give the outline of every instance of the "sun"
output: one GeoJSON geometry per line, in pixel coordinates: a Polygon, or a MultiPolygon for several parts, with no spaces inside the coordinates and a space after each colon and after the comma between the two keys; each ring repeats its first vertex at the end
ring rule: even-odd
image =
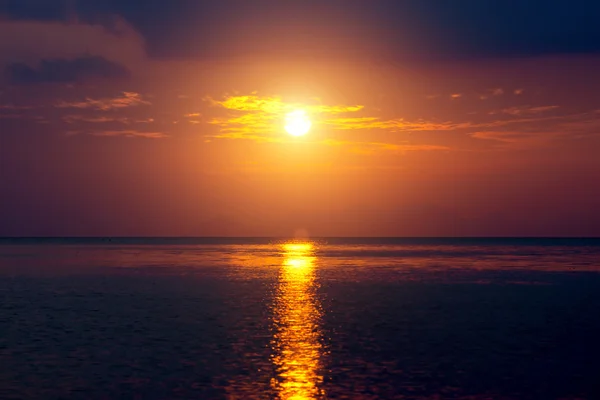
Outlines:
{"type": "Polygon", "coordinates": [[[286,123],[285,125],[285,129],[290,135],[298,137],[307,134],[310,129],[312,124],[305,111],[303,110],[297,110],[287,114],[285,119],[286,123]]]}

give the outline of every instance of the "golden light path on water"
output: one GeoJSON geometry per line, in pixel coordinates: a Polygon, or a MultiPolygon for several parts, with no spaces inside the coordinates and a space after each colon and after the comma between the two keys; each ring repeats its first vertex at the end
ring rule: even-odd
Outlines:
{"type": "Polygon", "coordinates": [[[272,342],[273,354],[273,361],[277,369],[277,377],[273,379],[272,385],[279,395],[279,399],[315,399],[325,396],[320,387],[323,377],[321,373],[321,359],[323,351],[320,328],[321,310],[316,295],[314,244],[306,242],[300,243],[286,243],[281,246],[284,257],[279,276],[278,286],[275,300],[274,313],[275,334],[272,342]]]}

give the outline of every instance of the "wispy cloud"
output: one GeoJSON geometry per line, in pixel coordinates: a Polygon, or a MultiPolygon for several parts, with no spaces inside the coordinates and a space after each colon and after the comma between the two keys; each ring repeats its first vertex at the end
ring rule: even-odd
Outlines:
{"type": "Polygon", "coordinates": [[[488,89],[486,93],[479,95],[480,100],[485,100],[491,97],[502,96],[505,92],[505,90],[501,88],[491,88],[493,89],[488,89]]]}
{"type": "MultiPolygon", "coordinates": [[[[210,118],[207,122],[220,127],[220,132],[213,137],[232,139],[248,139],[260,142],[281,142],[287,140],[281,133],[284,118],[287,113],[299,108],[305,110],[312,120],[315,126],[321,126],[340,131],[363,130],[415,131],[452,129],[449,125],[421,121],[411,122],[401,119],[387,120],[374,116],[364,115],[366,111],[364,105],[348,105],[304,104],[288,103],[275,96],[259,96],[254,93],[249,95],[227,97],[223,100],[208,99],[213,104],[234,113],[226,117],[210,118]]],[[[343,140],[324,139],[320,143],[328,145],[346,146],[367,153],[377,150],[405,151],[428,150],[440,150],[448,148],[441,146],[423,146],[392,143],[362,142],[343,140]]]]}
{"type": "Polygon", "coordinates": [[[11,104],[4,104],[0,106],[0,119],[28,119],[31,117],[27,113],[27,111],[31,110],[35,107],[27,106],[22,106],[11,104]]]}
{"type": "Polygon", "coordinates": [[[383,120],[376,117],[351,117],[347,118],[339,118],[323,121],[322,124],[329,125],[334,129],[341,130],[357,130],[361,129],[372,130],[377,129],[386,130],[392,132],[407,132],[430,131],[446,131],[468,127],[470,123],[437,122],[421,120],[412,121],[408,121],[404,119],[399,119],[383,120]]]}
{"type": "Polygon", "coordinates": [[[235,112],[233,115],[209,119],[207,123],[219,126],[221,133],[215,137],[239,139],[243,138],[262,139],[268,141],[275,139],[280,135],[282,123],[287,113],[299,108],[305,110],[311,117],[315,124],[322,123],[330,123],[339,119],[345,120],[338,115],[361,111],[365,106],[357,105],[351,106],[318,104],[306,105],[284,102],[280,97],[272,96],[260,96],[253,94],[240,96],[230,96],[221,101],[208,98],[213,105],[235,112]]]}
{"type": "Polygon", "coordinates": [[[62,101],[55,104],[55,107],[60,108],[89,109],[94,109],[104,111],[119,109],[143,105],[151,105],[151,103],[143,99],[139,93],[129,92],[124,92],[117,97],[111,98],[95,99],[87,98],[83,101],[75,102],[68,102],[62,101]]]}
{"type": "Polygon", "coordinates": [[[87,123],[120,123],[128,125],[138,123],[150,123],[154,122],[154,118],[140,119],[125,117],[118,117],[103,115],[96,116],[74,115],[67,115],[62,117],[63,121],[70,124],[82,122],[87,123]]]}
{"type": "MultiPolygon", "coordinates": [[[[208,123],[219,127],[219,132],[211,136],[212,138],[252,140],[258,142],[286,142],[290,140],[282,131],[285,114],[299,108],[305,110],[313,122],[313,126],[321,131],[319,143],[334,146],[343,146],[357,152],[368,153],[383,151],[429,151],[450,150],[445,146],[419,143],[418,136],[413,136],[416,140],[409,144],[402,141],[406,136],[387,137],[386,141],[373,141],[355,140],[356,134],[344,138],[344,132],[368,131],[373,135],[377,131],[404,133],[435,132],[449,134],[457,138],[461,135],[478,140],[488,140],[493,146],[530,147],[547,144],[559,138],[567,138],[570,134],[589,135],[591,130],[600,126],[600,112],[564,113],[558,105],[525,106],[509,107],[480,114],[472,120],[452,121],[438,121],[422,119],[408,120],[403,118],[387,119],[379,117],[361,105],[298,104],[285,102],[279,97],[259,96],[255,94],[244,96],[231,96],[221,100],[210,99],[211,104],[230,114],[225,116],[206,118],[208,123]],[[334,131],[339,132],[329,137],[334,131]]],[[[504,90],[494,89],[489,91],[489,95],[504,95],[504,90]]],[[[462,141],[463,145],[468,146],[467,141],[462,141]]]]}
{"type": "Polygon", "coordinates": [[[575,138],[594,136],[600,136],[600,110],[596,110],[589,113],[581,114],[576,118],[570,118],[565,120],[559,127],[563,132],[567,132],[575,138]]]}
{"type": "Polygon", "coordinates": [[[270,113],[271,114],[279,114],[293,110],[299,107],[301,107],[309,112],[314,113],[332,114],[335,115],[344,113],[355,112],[365,109],[363,105],[327,105],[321,104],[303,105],[295,103],[286,103],[280,97],[274,96],[259,96],[255,93],[250,95],[234,96],[225,97],[225,100],[220,101],[208,98],[213,104],[222,106],[227,109],[241,111],[270,113]]]}
{"type": "Polygon", "coordinates": [[[474,138],[487,140],[491,140],[508,143],[514,143],[521,142],[527,139],[530,139],[536,136],[529,133],[510,131],[478,131],[469,135],[474,138]]]}
{"type": "Polygon", "coordinates": [[[118,137],[135,138],[158,139],[166,138],[169,136],[162,132],[151,132],[132,130],[113,130],[109,131],[82,132],[71,132],[71,134],[80,133],[86,133],[89,135],[101,137],[118,137]]]}
{"type": "Polygon", "coordinates": [[[517,116],[524,115],[539,114],[554,110],[560,107],[552,104],[551,106],[538,106],[534,107],[532,106],[516,107],[504,108],[506,109],[492,111],[488,114],[492,115],[499,114],[504,114],[517,116]]]}
{"type": "Polygon", "coordinates": [[[202,119],[202,115],[203,114],[195,112],[197,113],[189,113],[184,115],[184,116],[190,124],[199,124],[203,122],[202,119]]]}
{"type": "MultiPolygon", "coordinates": [[[[501,144],[505,148],[526,148],[549,144],[557,140],[597,136],[600,128],[600,111],[590,111],[580,113],[531,117],[527,118],[514,118],[473,125],[477,130],[468,133],[473,138],[493,141],[501,144]]],[[[547,106],[545,107],[530,107],[525,109],[531,114],[538,114],[559,108],[555,106],[547,106]]],[[[515,113],[510,112],[503,114],[520,116],[520,112],[515,113]]]]}
{"type": "Polygon", "coordinates": [[[26,110],[30,110],[34,108],[35,107],[29,106],[19,106],[11,104],[3,104],[5,105],[0,105],[0,110],[19,111],[26,110]]]}
{"type": "Polygon", "coordinates": [[[128,119],[123,117],[119,118],[108,116],[89,116],[71,115],[67,115],[62,117],[63,121],[67,123],[71,124],[79,122],[94,123],[108,123],[112,122],[127,123],[128,119]]]}
{"type": "Polygon", "coordinates": [[[21,114],[9,113],[11,114],[0,114],[0,119],[19,119],[24,118],[26,117],[21,114]]]}

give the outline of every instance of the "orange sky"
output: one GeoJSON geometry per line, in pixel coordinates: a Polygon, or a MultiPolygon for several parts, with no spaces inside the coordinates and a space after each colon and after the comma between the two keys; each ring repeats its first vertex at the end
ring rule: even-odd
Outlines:
{"type": "MultiPolygon", "coordinates": [[[[372,58],[281,57],[271,54],[242,55],[226,59],[165,58],[148,56],[146,39],[125,21],[119,22],[119,35],[94,25],[28,21],[0,21],[0,67],[13,74],[0,88],[0,182],[3,200],[0,209],[0,235],[177,236],[289,236],[301,228],[316,236],[599,236],[600,172],[600,57],[592,55],[558,55],[410,63],[372,58]],[[33,76],[12,67],[16,60],[43,71],[41,60],[71,59],[97,56],[123,67],[127,72],[102,64],[103,76],[95,70],[70,82],[25,84],[17,80],[33,76]],[[314,122],[309,135],[296,139],[284,133],[283,118],[287,109],[304,108],[314,122]],[[5,38],[21,35],[18,43],[5,38]]],[[[97,59],[82,65],[97,65],[97,59]]]]}

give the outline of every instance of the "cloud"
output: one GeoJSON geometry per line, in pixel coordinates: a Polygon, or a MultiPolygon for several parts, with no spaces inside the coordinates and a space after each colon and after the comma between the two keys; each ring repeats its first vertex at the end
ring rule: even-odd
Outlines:
{"type": "Polygon", "coordinates": [[[543,113],[554,110],[560,107],[552,104],[551,106],[540,106],[534,107],[530,106],[516,107],[512,107],[500,110],[491,111],[489,114],[491,115],[500,114],[504,114],[517,116],[524,115],[538,114],[543,113]]]}
{"type": "Polygon", "coordinates": [[[322,124],[329,125],[334,129],[341,130],[369,130],[378,129],[396,132],[436,131],[446,131],[455,129],[464,126],[450,122],[439,123],[421,120],[413,121],[407,121],[403,119],[382,120],[376,117],[349,117],[345,118],[334,118],[322,121],[322,124]]]}
{"type": "Polygon", "coordinates": [[[35,108],[35,107],[24,105],[5,104],[0,106],[0,119],[13,119],[32,120],[38,123],[47,123],[46,118],[36,112],[32,112],[35,108]]]}
{"type": "Polygon", "coordinates": [[[55,104],[55,107],[60,108],[89,109],[94,109],[104,111],[119,109],[144,105],[151,105],[151,103],[143,99],[139,93],[131,92],[122,92],[121,95],[114,98],[95,99],[87,98],[83,101],[75,102],[68,102],[62,101],[55,104]]]}
{"type": "Polygon", "coordinates": [[[342,105],[325,105],[321,104],[305,106],[301,104],[289,103],[284,102],[280,97],[274,96],[267,96],[263,97],[259,96],[255,92],[250,95],[232,96],[225,97],[225,100],[220,101],[208,98],[213,104],[218,105],[230,110],[242,111],[261,112],[273,114],[279,114],[291,111],[296,108],[301,107],[312,113],[317,113],[338,114],[352,112],[356,112],[361,110],[365,107],[361,105],[346,106],[342,105]]]}
{"type": "Polygon", "coordinates": [[[60,60],[65,61],[98,57],[132,70],[139,68],[146,58],[143,38],[128,24],[121,19],[117,21],[118,30],[109,30],[99,25],[90,25],[74,21],[59,24],[54,22],[34,21],[11,21],[3,20],[0,11],[0,68],[4,69],[7,65],[21,63],[33,69],[39,69],[40,60],[60,60]]]}
{"type": "Polygon", "coordinates": [[[34,108],[31,106],[19,106],[11,104],[6,104],[4,105],[0,105],[0,110],[20,111],[25,110],[29,110],[34,108]]]}
{"type": "MultiPolygon", "coordinates": [[[[207,99],[214,105],[232,112],[230,116],[209,118],[208,123],[219,127],[220,131],[213,138],[230,139],[245,139],[260,142],[285,142],[287,138],[280,133],[284,118],[287,113],[299,108],[305,110],[312,120],[315,127],[321,126],[340,131],[371,130],[384,130],[394,132],[451,130],[456,126],[449,123],[438,123],[423,121],[412,122],[401,119],[387,120],[374,116],[363,115],[355,116],[366,112],[364,105],[354,105],[302,104],[285,102],[282,98],[275,96],[260,96],[255,93],[249,95],[229,96],[222,100],[207,99]]],[[[321,144],[348,147],[364,153],[370,153],[381,150],[396,151],[439,150],[448,150],[446,146],[412,145],[401,143],[366,142],[332,139],[322,139],[321,144]]]]}
{"type": "Polygon", "coordinates": [[[349,116],[366,110],[363,105],[331,105],[317,104],[307,105],[284,102],[280,97],[261,97],[254,94],[246,96],[230,96],[222,101],[209,100],[214,104],[230,110],[241,112],[234,116],[214,118],[207,121],[211,124],[220,126],[223,134],[228,137],[243,138],[245,134],[262,135],[279,135],[280,129],[278,121],[282,121],[286,113],[300,108],[306,111],[311,117],[315,125],[325,125],[337,130],[369,130],[378,129],[396,131],[431,131],[455,129],[456,125],[449,123],[437,123],[420,120],[412,122],[401,119],[386,120],[371,116],[349,116]]]}
{"type": "Polygon", "coordinates": [[[479,95],[479,99],[484,100],[486,100],[491,97],[501,96],[505,93],[504,89],[500,88],[492,88],[494,89],[489,89],[488,88],[487,93],[479,95]]]}
{"type": "Polygon", "coordinates": [[[470,134],[471,137],[479,139],[499,141],[509,143],[514,143],[522,141],[526,139],[530,139],[536,136],[529,133],[518,132],[510,131],[481,131],[470,134]]]}
{"type": "Polygon", "coordinates": [[[202,114],[200,113],[187,113],[189,114],[185,114],[184,117],[187,118],[187,121],[192,124],[198,124],[202,123],[202,114]]]}
{"type": "Polygon", "coordinates": [[[5,73],[8,79],[9,83],[16,84],[61,83],[70,83],[82,81],[95,78],[112,79],[122,79],[130,77],[130,72],[126,67],[98,56],[87,56],[69,60],[63,59],[58,59],[42,60],[37,67],[32,67],[24,63],[14,63],[5,67],[5,73]]]}
{"type": "Polygon", "coordinates": [[[554,141],[564,136],[565,132],[559,130],[557,126],[544,128],[525,128],[522,130],[500,130],[480,131],[469,134],[472,138],[484,140],[488,141],[493,144],[493,148],[500,150],[523,150],[548,146],[554,141]]]}
{"type": "Polygon", "coordinates": [[[70,124],[78,122],[97,123],[107,123],[112,122],[127,123],[128,119],[123,117],[119,118],[107,116],[89,116],[71,115],[67,115],[62,117],[63,121],[70,124]]]}
{"type": "Polygon", "coordinates": [[[278,135],[280,131],[280,126],[277,122],[282,121],[286,113],[300,108],[306,111],[311,117],[315,125],[326,125],[338,130],[355,130],[362,129],[366,130],[379,129],[405,131],[444,130],[452,128],[448,125],[421,121],[409,122],[402,119],[390,120],[383,120],[377,117],[367,116],[354,117],[349,115],[364,111],[364,105],[339,105],[311,104],[306,105],[293,103],[286,103],[279,97],[262,97],[254,94],[246,96],[230,96],[221,101],[209,99],[213,104],[230,110],[237,111],[236,115],[214,118],[207,121],[211,124],[220,126],[223,137],[242,138],[247,134],[260,135],[278,135]]]}
{"type": "MultiPolygon", "coordinates": [[[[529,148],[548,144],[554,141],[584,138],[599,135],[600,123],[600,112],[593,111],[579,113],[545,116],[530,118],[522,118],[494,121],[472,125],[476,130],[468,133],[472,138],[492,141],[502,144],[502,148],[529,148]]],[[[540,113],[558,108],[553,106],[533,107],[524,108],[527,112],[540,113]]],[[[519,115],[521,114],[509,112],[508,115],[519,115]]]]}
{"type": "Polygon", "coordinates": [[[391,132],[455,131],[468,129],[497,127],[511,124],[538,121],[538,119],[520,119],[491,121],[475,123],[471,122],[453,122],[449,121],[439,122],[420,119],[409,121],[402,118],[394,119],[384,119],[374,116],[363,115],[355,116],[358,112],[363,114],[367,111],[363,105],[334,105],[286,103],[279,97],[259,96],[255,94],[240,96],[230,96],[221,101],[210,99],[211,103],[237,113],[224,117],[216,117],[208,120],[209,124],[220,126],[220,134],[215,137],[238,139],[257,139],[265,141],[277,140],[281,132],[281,124],[286,113],[301,108],[309,114],[315,126],[325,126],[335,130],[345,131],[366,130],[383,130],[391,132]]]}
{"type": "Polygon", "coordinates": [[[13,113],[9,114],[0,114],[0,119],[17,119],[26,118],[25,116],[21,114],[16,114],[13,113]]]}
{"type": "Polygon", "coordinates": [[[451,94],[450,97],[452,99],[458,99],[462,97],[462,94],[460,93],[453,93],[455,94],[451,94]]]}
{"type": "Polygon", "coordinates": [[[280,129],[278,121],[283,121],[285,114],[299,108],[304,109],[316,122],[327,123],[336,119],[339,114],[358,112],[365,106],[357,105],[350,106],[338,105],[327,105],[319,104],[305,105],[294,103],[286,103],[278,96],[259,96],[255,94],[249,95],[229,96],[220,102],[211,98],[207,99],[213,104],[238,113],[232,116],[209,119],[207,123],[219,126],[222,134],[216,137],[262,139],[268,141],[279,135],[280,129]]]}
{"type": "Polygon", "coordinates": [[[79,122],[90,123],[111,123],[115,122],[124,124],[145,123],[150,123],[154,122],[154,118],[142,119],[138,119],[126,117],[118,117],[102,115],[98,116],[72,115],[67,115],[62,117],[62,120],[67,123],[71,124],[79,122]]]}
{"type": "Polygon", "coordinates": [[[94,131],[90,132],[78,131],[71,131],[66,134],[70,136],[80,134],[85,134],[93,136],[102,137],[118,137],[135,138],[158,139],[168,138],[168,135],[162,132],[154,132],[131,130],[111,130],[107,131],[94,131]]]}
{"type": "Polygon", "coordinates": [[[117,136],[122,136],[132,138],[140,138],[159,139],[168,137],[169,136],[162,132],[143,132],[132,130],[122,130],[118,131],[108,131],[91,133],[91,135],[98,136],[112,137],[117,136]]]}
{"type": "Polygon", "coordinates": [[[342,0],[289,2],[256,0],[249,4],[248,0],[195,1],[148,1],[145,7],[139,7],[139,0],[105,1],[101,0],[2,0],[0,4],[0,14],[11,20],[60,21],[65,25],[72,22],[112,26],[111,16],[119,15],[130,22],[144,36],[151,54],[158,57],[227,57],[271,51],[276,54],[293,55],[353,56],[360,59],[448,59],[571,53],[597,53],[600,49],[600,29],[594,17],[600,10],[600,6],[589,0],[556,1],[532,0],[524,2],[499,2],[494,4],[477,0],[463,0],[464,6],[456,7],[443,0],[400,1],[394,0],[371,1],[367,8],[360,1],[350,2],[342,0]],[[527,25],[513,24],[514,15],[520,15],[527,25]],[[289,21],[285,24],[273,24],[272,21],[289,21]],[[408,42],[406,38],[419,38],[408,42]]]}
{"type": "Polygon", "coordinates": [[[600,110],[596,110],[591,112],[580,115],[575,118],[571,118],[558,125],[563,132],[568,132],[570,137],[579,138],[593,136],[600,136],[600,110]]]}

